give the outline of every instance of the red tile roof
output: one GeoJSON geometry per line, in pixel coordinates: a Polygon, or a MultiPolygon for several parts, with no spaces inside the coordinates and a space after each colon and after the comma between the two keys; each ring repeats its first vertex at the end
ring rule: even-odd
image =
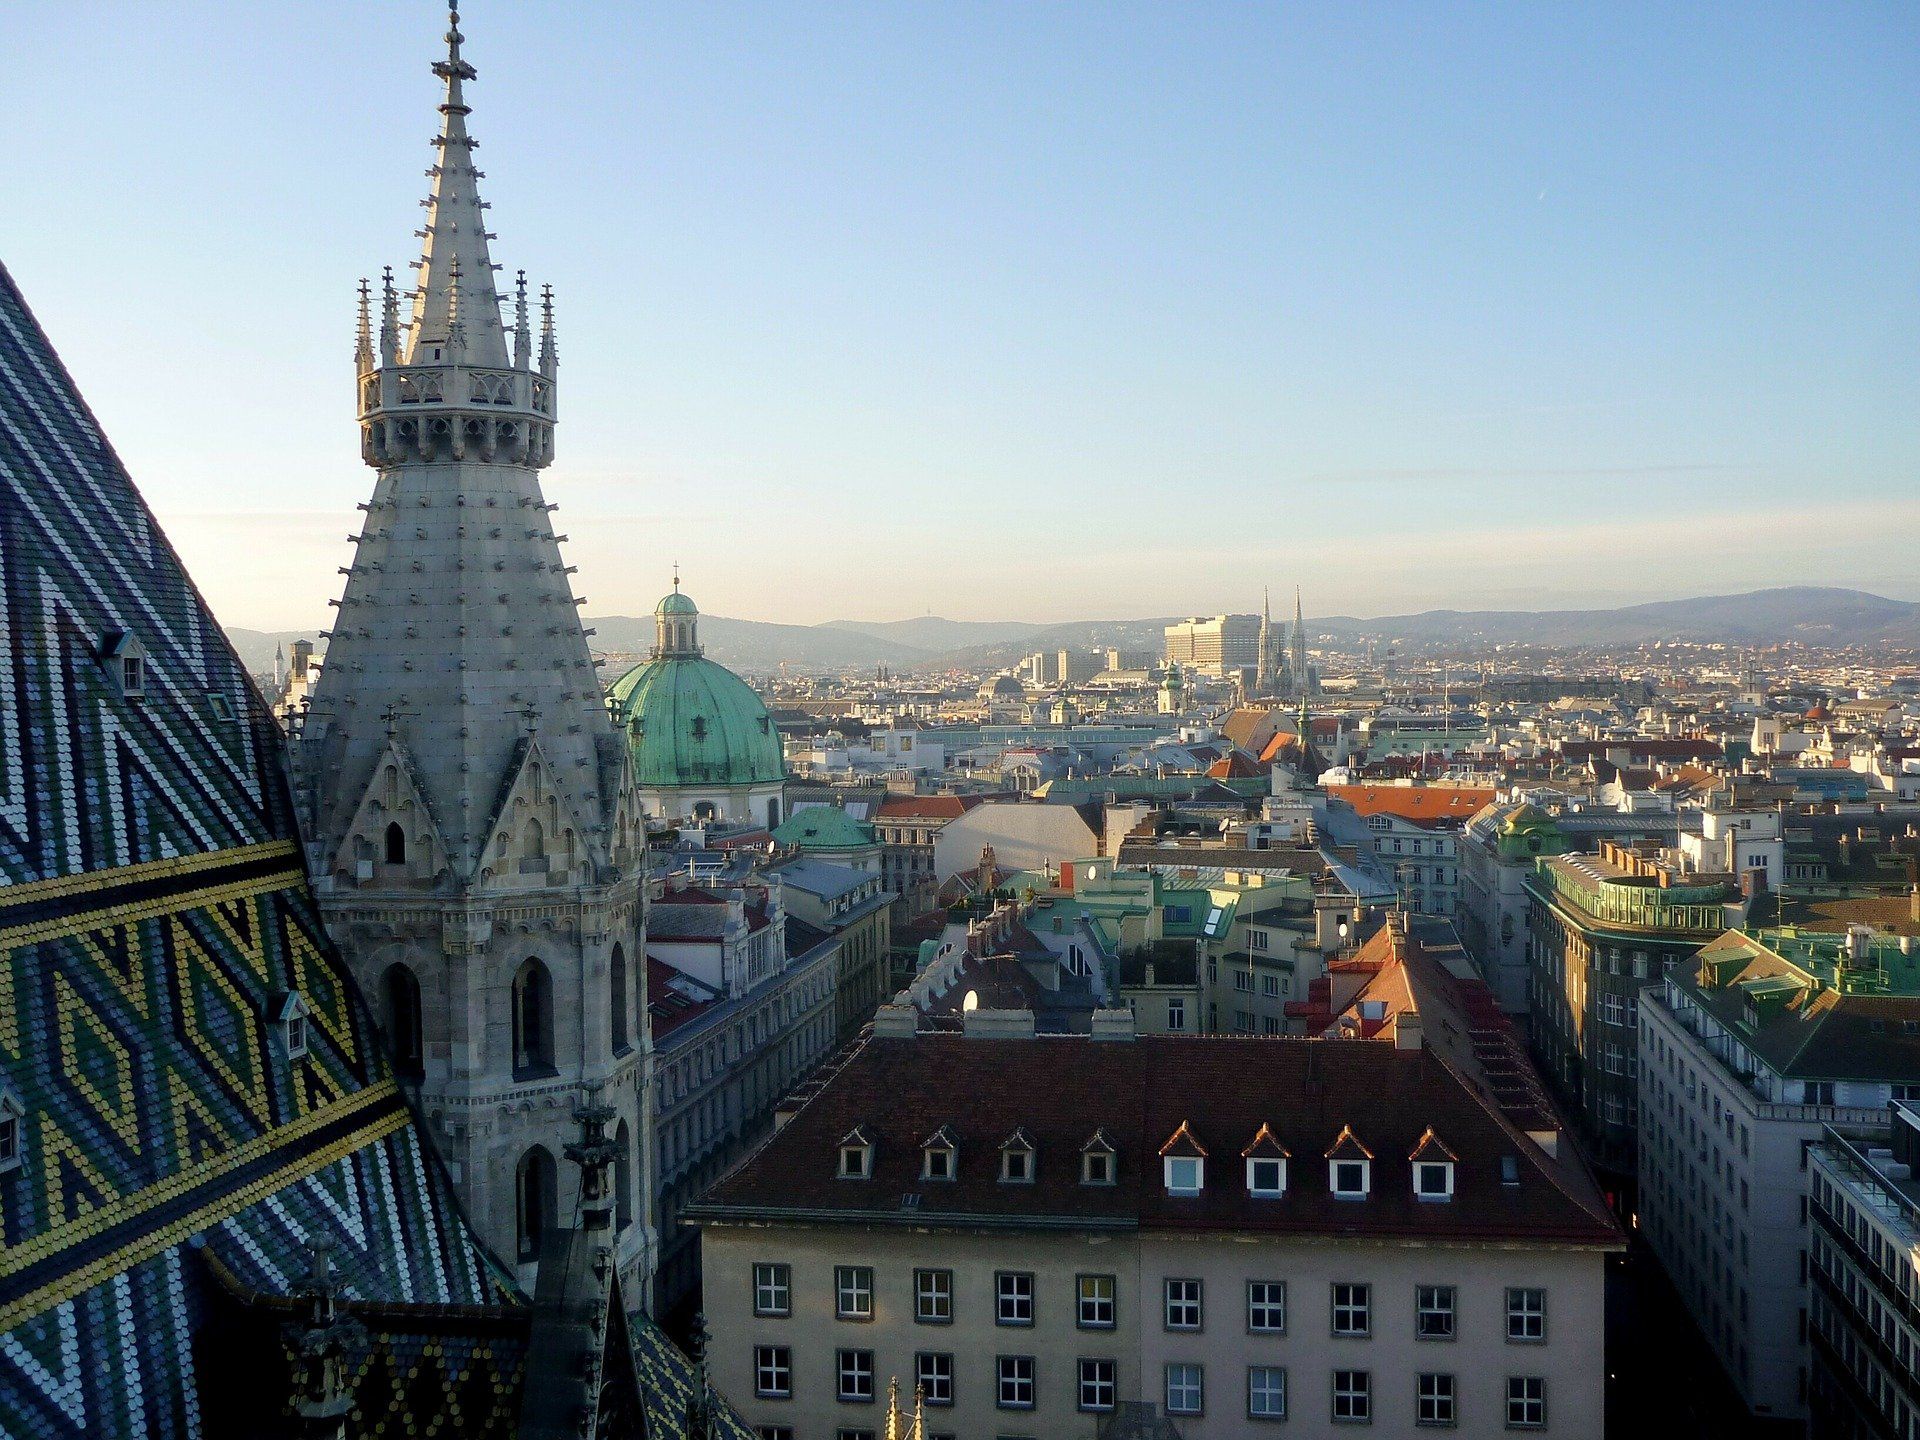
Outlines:
{"type": "Polygon", "coordinates": [[[875,813],[876,819],[951,819],[962,815],[979,803],[981,796],[927,795],[923,796],[890,796],[883,801],[875,813]]]}
{"type": "Polygon", "coordinates": [[[1497,790],[1493,787],[1435,784],[1403,786],[1396,785],[1345,784],[1325,786],[1327,794],[1348,804],[1361,816],[1386,814],[1417,822],[1458,819],[1463,822],[1495,799],[1497,790]]]}
{"type": "Polygon", "coordinates": [[[1607,1215],[1570,1190],[1556,1165],[1430,1049],[1299,1038],[1147,1036],[1128,1042],[1073,1037],[997,1040],[924,1033],[914,1038],[871,1037],[783,1128],[690,1212],[697,1219],[790,1217],[815,1222],[997,1225],[1242,1231],[1554,1242],[1618,1247],[1621,1233],[1607,1215]],[[1322,1156],[1347,1133],[1363,1136],[1376,1158],[1368,1200],[1334,1198],[1322,1156]],[[1413,1193],[1410,1156],[1431,1128],[1459,1157],[1451,1203],[1422,1202],[1413,1193]],[[1284,1198],[1249,1196],[1239,1155],[1264,1129],[1295,1156],[1284,1198]],[[1159,1152],[1184,1127],[1195,1146],[1212,1154],[1202,1195],[1170,1197],[1163,1187],[1159,1152]],[[921,1180],[919,1140],[943,1124],[959,1138],[956,1179],[935,1184],[921,1180]],[[1036,1144],[1034,1184],[1000,1184],[996,1146],[1017,1126],[1036,1144]],[[872,1179],[837,1179],[837,1139],[858,1125],[875,1141],[872,1179]],[[1114,1185],[1081,1185],[1079,1154],[1096,1131],[1103,1131],[1118,1150],[1114,1185]]]}

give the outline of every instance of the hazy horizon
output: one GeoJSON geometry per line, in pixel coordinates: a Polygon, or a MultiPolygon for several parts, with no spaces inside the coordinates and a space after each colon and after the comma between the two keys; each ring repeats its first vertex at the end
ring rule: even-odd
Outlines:
{"type": "MultiPolygon", "coordinates": [[[[645,613],[676,562],[708,613],[789,623],[941,617],[1045,623],[1256,609],[1263,583],[1319,614],[1589,608],[1816,583],[1920,600],[1906,557],[1920,538],[1920,293],[1920,12],[1904,5],[1349,9],[499,5],[463,8],[497,260],[557,287],[562,355],[558,460],[544,475],[590,615],[645,613]]],[[[178,13],[130,4],[19,6],[0,73],[20,143],[0,156],[0,259],[11,268],[222,621],[264,631],[324,627],[372,474],[359,463],[350,367],[354,283],[413,259],[445,13],[432,4],[267,8],[229,0],[178,13]]]]}

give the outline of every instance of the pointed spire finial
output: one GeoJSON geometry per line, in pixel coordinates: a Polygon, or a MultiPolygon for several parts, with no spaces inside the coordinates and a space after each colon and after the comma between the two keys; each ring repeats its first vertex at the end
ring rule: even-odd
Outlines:
{"type": "Polygon", "coordinates": [[[381,363],[389,365],[395,363],[398,354],[399,326],[398,294],[394,282],[393,268],[387,265],[383,270],[382,318],[381,331],[381,363]]]}
{"type": "Polygon", "coordinates": [[[514,367],[524,370],[530,366],[532,352],[529,313],[528,291],[525,269],[520,269],[516,275],[514,354],[514,367]]]}
{"type": "Polygon", "coordinates": [[[550,284],[542,284],[542,324],[540,366],[543,373],[551,377],[557,365],[557,348],[554,323],[553,292],[550,284]]]}
{"type": "Polygon", "coordinates": [[[371,324],[371,291],[368,279],[362,276],[358,288],[358,314],[355,358],[359,369],[364,371],[372,367],[373,359],[371,324]]]}

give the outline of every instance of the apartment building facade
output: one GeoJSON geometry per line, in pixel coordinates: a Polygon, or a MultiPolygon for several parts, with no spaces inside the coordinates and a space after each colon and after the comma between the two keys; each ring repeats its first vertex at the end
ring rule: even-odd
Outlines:
{"type": "Polygon", "coordinates": [[[1920,1189],[1913,1178],[1920,1165],[1920,1114],[1905,1103],[1892,1104],[1880,1140],[1829,1128],[1809,1150],[1811,1239],[1809,1332],[1813,1362],[1810,1400],[1814,1432],[1825,1440],[1906,1440],[1920,1430],[1920,1302],[1920,1189]]]}
{"type": "Polygon", "coordinates": [[[1602,1433],[1603,1257],[1621,1238],[1591,1180],[1574,1180],[1426,1047],[1278,1038],[1139,1036],[1097,1023],[1095,1037],[983,1038],[977,1035],[895,1034],[884,1010],[875,1033],[767,1145],[688,1213],[702,1228],[709,1363],[716,1385],[774,1440],[852,1440],[881,1433],[889,1384],[927,1399],[926,1435],[1091,1437],[1122,1402],[1149,1401],[1190,1440],[1243,1435],[1280,1420],[1309,1435],[1358,1423],[1401,1434],[1428,1423],[1471,1435],[1602,1433]]]}
{"type": "Polygon", "coordinates": [[[1836,1124],[1852,1130],[1884,1124],[1888,1101],[1920,1096],[1920,952],[1891,937],[1833,936],[1779,930],[1724,934],[1640,994],[1638,1212],[1640,1232],[1667,1272],[1742,1398],[1758,1418],[1803,1419],[1809,1400],[1807,1146],[1836,1124]]]}
{"type": "Polygon", "coordinates": [[[1529,1040],[1546,1078],[1580,1116],[1596,1164],[1622,1177],[1633,1176],[1638,1109],[1638,1009],[1642,992],[1716,936],[1742,922],[1747,908],[1726,877],[1689,874],[1658,847],[1604,842],[1597,853],[1540,858],[1525,882],[1529,898],[1529,1040]]]}

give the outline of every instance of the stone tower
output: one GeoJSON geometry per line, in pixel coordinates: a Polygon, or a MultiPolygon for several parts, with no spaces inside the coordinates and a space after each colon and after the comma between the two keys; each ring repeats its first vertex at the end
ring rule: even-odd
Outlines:
{"type": "Polygon", "coordinates": [[[1258,637],[1258,648],[1254,692],[1255,696],[1271,694],[1274,686],[1275,651],[1273,637],[1270,601],[1270,591],[1263,586],[1263,607],[1258,637]]]}
{"type": "Polygon", "coordinates": [[[1295,615],[1289,639],[1288,670],[1291,693],[1301,698],[1311,692],[1311,681],[1304,628],[1303,610],[1300,589],[1296,585],[1296,602],[1295,615]]]}
{"type": "Polygon", "coordinates": [[[435,72],[445,87],[415,287],[402,298],[387,271],[376,338],[367,286],[362,282],[356,371],[363,458],[377,475],[295,758],[305,832],[324,917],[370,1000],[479,1232],[529,1282],[543,1233],[573,1217],[574,1168],[560,1163],[584,1089],[613,1110],[618,1257],[628,1295],[650,1294],[654,1252],[640,824],[625,747],[606,710],[538,474],[553,459],[558,367],[550,297],[544,297],[536,360],[523,275],[515,287],[511,342],[501,318],[462,86],[476,76],[462,56],[457,12],[435,72]]]}

